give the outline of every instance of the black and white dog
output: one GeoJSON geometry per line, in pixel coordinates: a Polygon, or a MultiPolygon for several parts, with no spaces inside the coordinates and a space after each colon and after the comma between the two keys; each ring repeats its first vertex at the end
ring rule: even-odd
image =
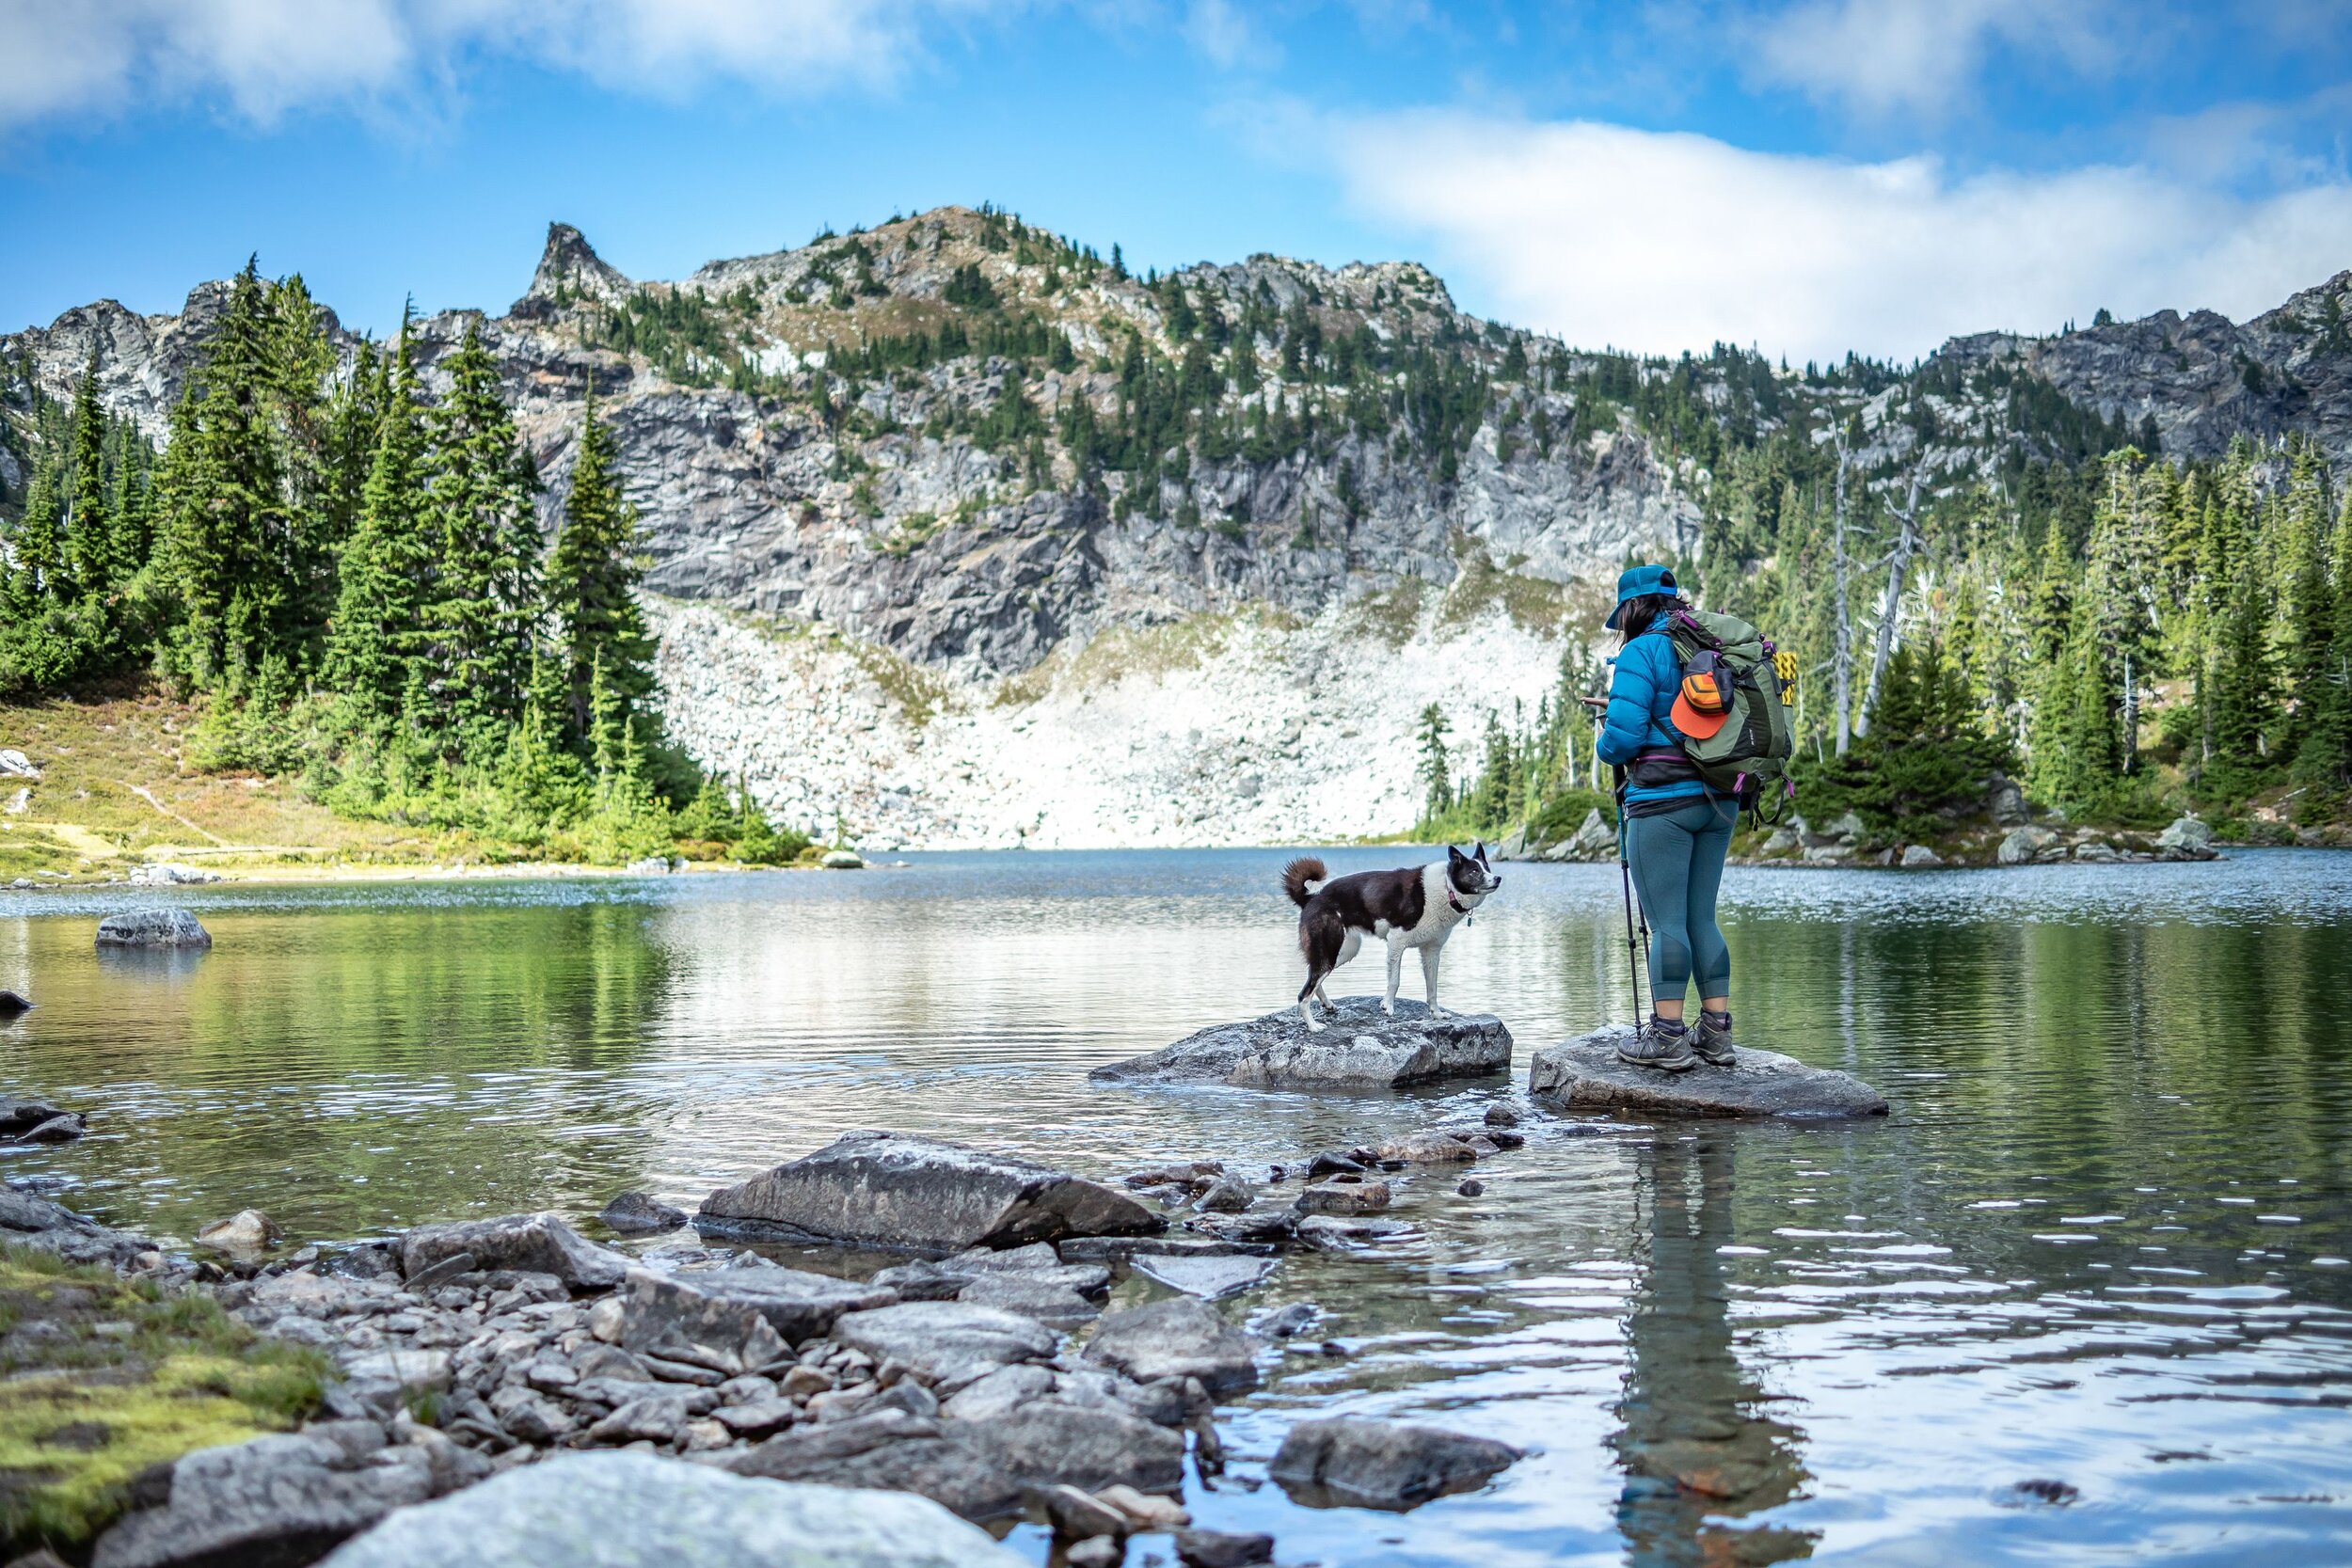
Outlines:
{"type": "Polygon", "coordinates": [[[1438,1002],[1438,973],[1441,948],[1454,927],[1500,886],[1482,842],[1470,856],[1449,846],[1447,861],[1394,870],[1359,873],[1329,880],[1323,861],[1310,857],[1291,861],[1282,874],[1283,890],[1300,909],[1298,938],[1309,974],[1296,1006],[1309,1031],[1323,1030],[1308,1001],[1311,994],[1328,1010],[1335,1010],[1322,985],[1327,974],[1358,956],[1366,933],[1386,940],[1388,960],[1385,1011],[1393,1017],[1404,952],[1419,950],[1429,1014],[1442,1017],[1438,1002]]]}

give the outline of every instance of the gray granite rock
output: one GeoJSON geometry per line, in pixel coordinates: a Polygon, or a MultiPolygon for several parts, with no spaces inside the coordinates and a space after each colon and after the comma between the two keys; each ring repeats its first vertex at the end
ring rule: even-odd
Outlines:
{"type": "Polygon", "coordinates": [[[421,1449],[392,1451],[399,1463],[362,1463],[345,1444],[310,1434],[280,1434],[190,1452],[171,1464],[166,1500],[130,1513],[99,1539],[91,1560],[94,1568],[223,1568],[229,1564],[252,1564],[262,1568],[310,1563],[400,1506],[425,1501],[437,1489],[428,1456],[421,1449]]]}
{"type": "Polygon", "coordinates": [[[1174,1492],[1183,1482],[1184,1444],[1182,1434],[1120,1410],[1038,1400],[992,1418],[960,1424],[960,1435],[996,1466],[1032,1485],[1068,1484],[1094,1494],[1113,1485],[1128,1485],[1144,1492],[1174,1492]]]}
{"type": "Polygon", "coordinates": [[[572,1289],[606,1289],[621,1283],[629,1266],[626,1256],[588,1242],[559,1216],[548,1212],[420,1226],[407,1232],[400,1243],[403,1276],[414,1279],[437,1264],[461,1254],[469,1254],[477,1270],[512,1269],[551,1274],[572,1289]]]}
{"type": "Polygon", "coordinates": [[[457,1496],[399,1513],[328,1558],[332,1568],[1013,1568],[1023,1560],[924,1497],[748,1478],[684,1461],[634,1453],[569,1455],[516,1469],[457,1496]]]}
{"type": "Polygon", "coordinates": [[[1520,1450],[1504,1444],[1426,1426],[1359,1418],[1339,1418],[1300,1422],[1286,1434],[1267,1472],[1295,1502],[1312,1507],[1359,1507],[1404,1511],[1443,1495],[1475,1488],[1523,1456],[1520,1450]]]}
{"type": "Polygon", "coordinates": [[[1400,999],[1393,1019],[1383,1014],[1377,997],[1342,998],[1326,1031],[1309,1032],[1291,1007],[1251,1021],[1212,1026],[1160,1051],[1093,1069],[1090,1080],[1105,1084],[1216,1084],[1267,1089],[1381,1090],[1459,1077],[1476,1077],[1509,1069],[1512,1037],[1496,1017],[1448,1013],[1433,1020],[1422,1004],[1400,999]]]}
{"type": "Polygon", "coordinates": [[[1540,1050],[1532,1062],[1528,1092],[1556,1105],[1580,1109],[1614,1108],[1659,1116],[1740,1117],[1863,1117],[1887,1114],[1887,1101],[1862,1081],[1840,1071],[1812,1068],[1787,1055],[1742,1047],[1730,1069],[1700,1065],[1678,1074],[1623,1063],[1615,1050],[1630,1032],[1613,1028],[1540,1050]]]}
{"type": "Polygon", "coordinates": [[[103,947],[203,949],[212,946],[212,937],[191,912],[181,908],[151,908],[126,911],[103,918],[96,932],[96,945],[103,947]]]}
{"type": "Polygon", "coordinates": [[[991,1307],[956,1302],[916,1302],[846,1314],[834,1323],[831,1337],[880,1362],[898,1358],[942,1394],[951,1394],[998,1367],[1051,1357],[1060,1344],[1061,1335],[1030,1318],[991,1307]]]}
{"type": "Polygon", "coordinates": [[[695,1222],[704,1230],[724,1235],[839,1243],[930,1254],[950,1253],[977,1246],[1003,1247],[1084,1235],[1147,1234],[1166,1228],[1162,1217],[1133,1197],[1106,1186],[1037,1163],[934,1139],[876,1132],[848,1133],[829,1147],[705,1199],[695,1222]]]}
{"type": "Polygon", "coordinates": [[[772,1343],[792,1344],[827,1333],[844,1313],[891,1306],[898,1299],[892,1290],[781,1266],[697,1270],[670,1275],[634,1267],[628,1272],[622,1293],[621,1346],[631,1353],[661,1354],[663,1345],[679,1341],[734,1357],[734,1367],[716,1366],[729,1375],[757,1369],[744,1358],[757,1326],[763,1323],[775,1334],[772,1343]]]}
{"type": "Polygon", "coordinates": [[[616,1231],[628,1234],[665,1232],[682,1227],[689,1218],[683,1211],[659,1201],[641,1192],[628,1191],[618,1195],[607,1204],[597,1216],[607,1227],[616,1231]]]}
{"type": "Polygon", "coordinates": [[[738,1475],[918,1494],[978,1524],[1015,1517],[1024,1510],[1024,1484],[964,1440],[961,1426],[889,1409],[829,1423],[798,1426],[726,1461],[726,1467],[738,1475]]]}
{"type": "Polygon", "coordinates": [[[1085,1351],[1086,1359],[1116,1369],[1140,1384],[1167,1377],[1196,1377],[1213,1394],[1245,1390],[1256,1386],[1255,1341],[1203,1303],[1190,1297],[1177,1297],[1114,1313],[1104,1318],[1085,1351]]]}

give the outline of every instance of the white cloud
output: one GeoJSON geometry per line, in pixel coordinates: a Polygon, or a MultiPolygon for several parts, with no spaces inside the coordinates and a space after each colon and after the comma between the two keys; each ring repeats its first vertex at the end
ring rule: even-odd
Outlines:
{"type": "Polygon", "coordinates": [[[2050,173],[1993,172],[1955,178],[1929,156],[1872,164],[1749,151],[1697,135],[1650,133],[1597,123],[1531,123],[1445,110],[1323,120],[1314,134],[1356,207],[1370,216],[1428,236],[1438,265],[1504,316],[1590,347],[1607,343],[1656,352],[1749,342],[1793,358],[1926,354],[1949,335],[1994,328],[2046,332],[2106,305],[2122,316],[2205,307],[2243,320],[2352,263],[2352,184],[2333,181],[2251,199],[2143,167],[2097,166],[2050,173]]]}
{"type": "Polygon", "coordinates": [[[1758,81],[1796,87],[1812,97],[1872,118],[1907,110],[1933,116],[1948,112],[1972,87],[1991,51],[2001,44],[2092,77],[2115,71],[2132,28],[2145,29],[2160,13],[2159,6],[2145,3],[2124,14],[2112,0],[1803,0],[1784,10],[1752,21],[1740,30],[1752,46],[1747,68],[1758,81]]]}
{"type": "Polygon", "coordinates": [[[820,90],[844,81],[867,86],[889,82],[920,53],[929,28],[1030,8],[1030,0],[0,0],[0,125],[80,114],[104,119],[157,101],[217,98],[246,118],[265,123],[293,107],[398,93],[470,49],[488,49],[539,61],[621,89],[672,97],[720,78],[775,91],[820,90]]]}

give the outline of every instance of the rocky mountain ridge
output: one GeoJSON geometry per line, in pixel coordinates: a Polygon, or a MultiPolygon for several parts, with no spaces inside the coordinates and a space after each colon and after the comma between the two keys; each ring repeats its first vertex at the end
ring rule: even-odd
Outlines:
{"type": "MultiPolygon", "coordinates": [[[[1402,261],[1327,267],[1266,255],[1138,278],[1084,247],[993,209],[944,208],[803,245],[708,264],[677,283],[629,280],[567,225],[554,224],[528,290],[501,317],[446,310],[410,326],[427,390],[468,325],[479,323],[545,478],[553,527],[589,396],[612,427],[651,558],[648,588],[683,607],[663,624],[711,631],[728,612],[759,617],[771,651],[818,630],[908,752],[920,760],[938,715],[1098,696],[1082,652],[1100,641],[1263,616],[1305,637],[1295,659],[1267,658],[1202,682],[1209,735],[1244,733],[1243,717],[1294,706],[1290,687],[1342,660],[1447,673],[1425,696],[1458,713],[1502,706],[1544,689],[1603,580],[1629,555],[1695,557],[1712,476],[1692,455],[1634,417],[1628,388],[1679,375],[1707,417],[1751,428],[1859,426],[1863,483],[1891,487],[1914,463],[1942,479],[2059,451],[2048,411],[2105,434],[2153,435],[2171,456],[2211,455],[2237,436],[2299,429],[2334,454],[2352,453],[2343,275],[2241,327],[2207,312],[2097,325],[2057,338],[1963,337],[1915,370],[1862,366],[1813,376],[1731,353],[1677,362],[1593,354],[1463,313],[1428,269],[1402,261]],[[1514,650],[1509,670],[1446,653],[1479,619],[1514,650]],[[1362,613],[1406,597],[1404,635],[1361,633],[1362,613]]],[[[1314,805],[1306,753],[1196,781],[1212,811],[1180,811],[1152,784],[1128,804],[1008,785],[1026,741],[1008,731],[973,776],[912,774],[930,809],[905,817],[898,842],[1151,842],[1206,816],[1248,837],[1375,831],[1355,806],[1314,805]]],[[[106,300],[0,341],[0,365],[65,398],[94,356],[103,399],[160,439],[225,294],[205,283],[178,315],[141,316],[106,300]]],[[[823,725],[749,735],[763,682],[791,684],[815,670],[796,648],[723,685],[674,659],[673,722],[715,763],[730,752],[764,794],[807,822],[884,809],[886,767],[853,777],[817,759],[863,752],[823,725]]],[[[1380,724],[1378,810],[1410,810],[1412,754],[1401,722],[1380,724]]],[[[0,447],[0,506],[21,499],[21,477],[0,447]]],[[[1041,751],[1031,772],[1068,774],[1067,757],[1041,751]]]]}

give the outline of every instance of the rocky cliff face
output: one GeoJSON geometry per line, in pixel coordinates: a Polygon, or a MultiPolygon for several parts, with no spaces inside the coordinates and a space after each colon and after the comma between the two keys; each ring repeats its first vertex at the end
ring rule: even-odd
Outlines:
{"type": "MultiPolygon", "coordinates": [[[[557,223],[527,292],[500,318],[451,311],[412,328],[427,388],[470,321],[480,321],[559,515],[587,398],[612,425],[646,536],[673,725],[693,749],[805,825],[845,818],[895,843],[1104,843],[1297,838],[1395,829],[1412,816],[1410,716],[1434,700],[1463,720],[1536,697],[1626,558],[1696,553],[1709,475],[1655,444],[1613,402],[1580,408],[1572,385],[1600,359],[1460,312],[1435,276],[1410,263],[1326,267],[1265,256],[1141,280],[1006,214],[949,208],[759,256],[711,263],[679,283],[632,282],[557,223]],[[1158,639],[1188,651],[1174,664],[1135,653],[1158,639]]],[[[2172,455],[2212,453],[2238,434],[2304,429],[2340,458],[2352,452],[2352,366],[2343,318],[2348,274],[2248,325],[2170,313],[2041,341],[1996,335],[1954,340],[1926,369],[1868,397],[1784,378],[1783,420],[1819,404],[1863,416],[1874,478],[1926,448],[1938,469],[1991,464],[2021,441],[1995,419],[2007,387],[2032,380],[2106,420],[2152,420],[2172,455]]],[[[175,315],[142,317],[105,301],[0,341],[0,360],[66,398],[94,352],[105,400],[160,439],[225,294],[209,282],[175,315]]],[[[1745,417],[1732,387],[1702,363],[1686,368],[1723,419],[1745,417]]]]}

